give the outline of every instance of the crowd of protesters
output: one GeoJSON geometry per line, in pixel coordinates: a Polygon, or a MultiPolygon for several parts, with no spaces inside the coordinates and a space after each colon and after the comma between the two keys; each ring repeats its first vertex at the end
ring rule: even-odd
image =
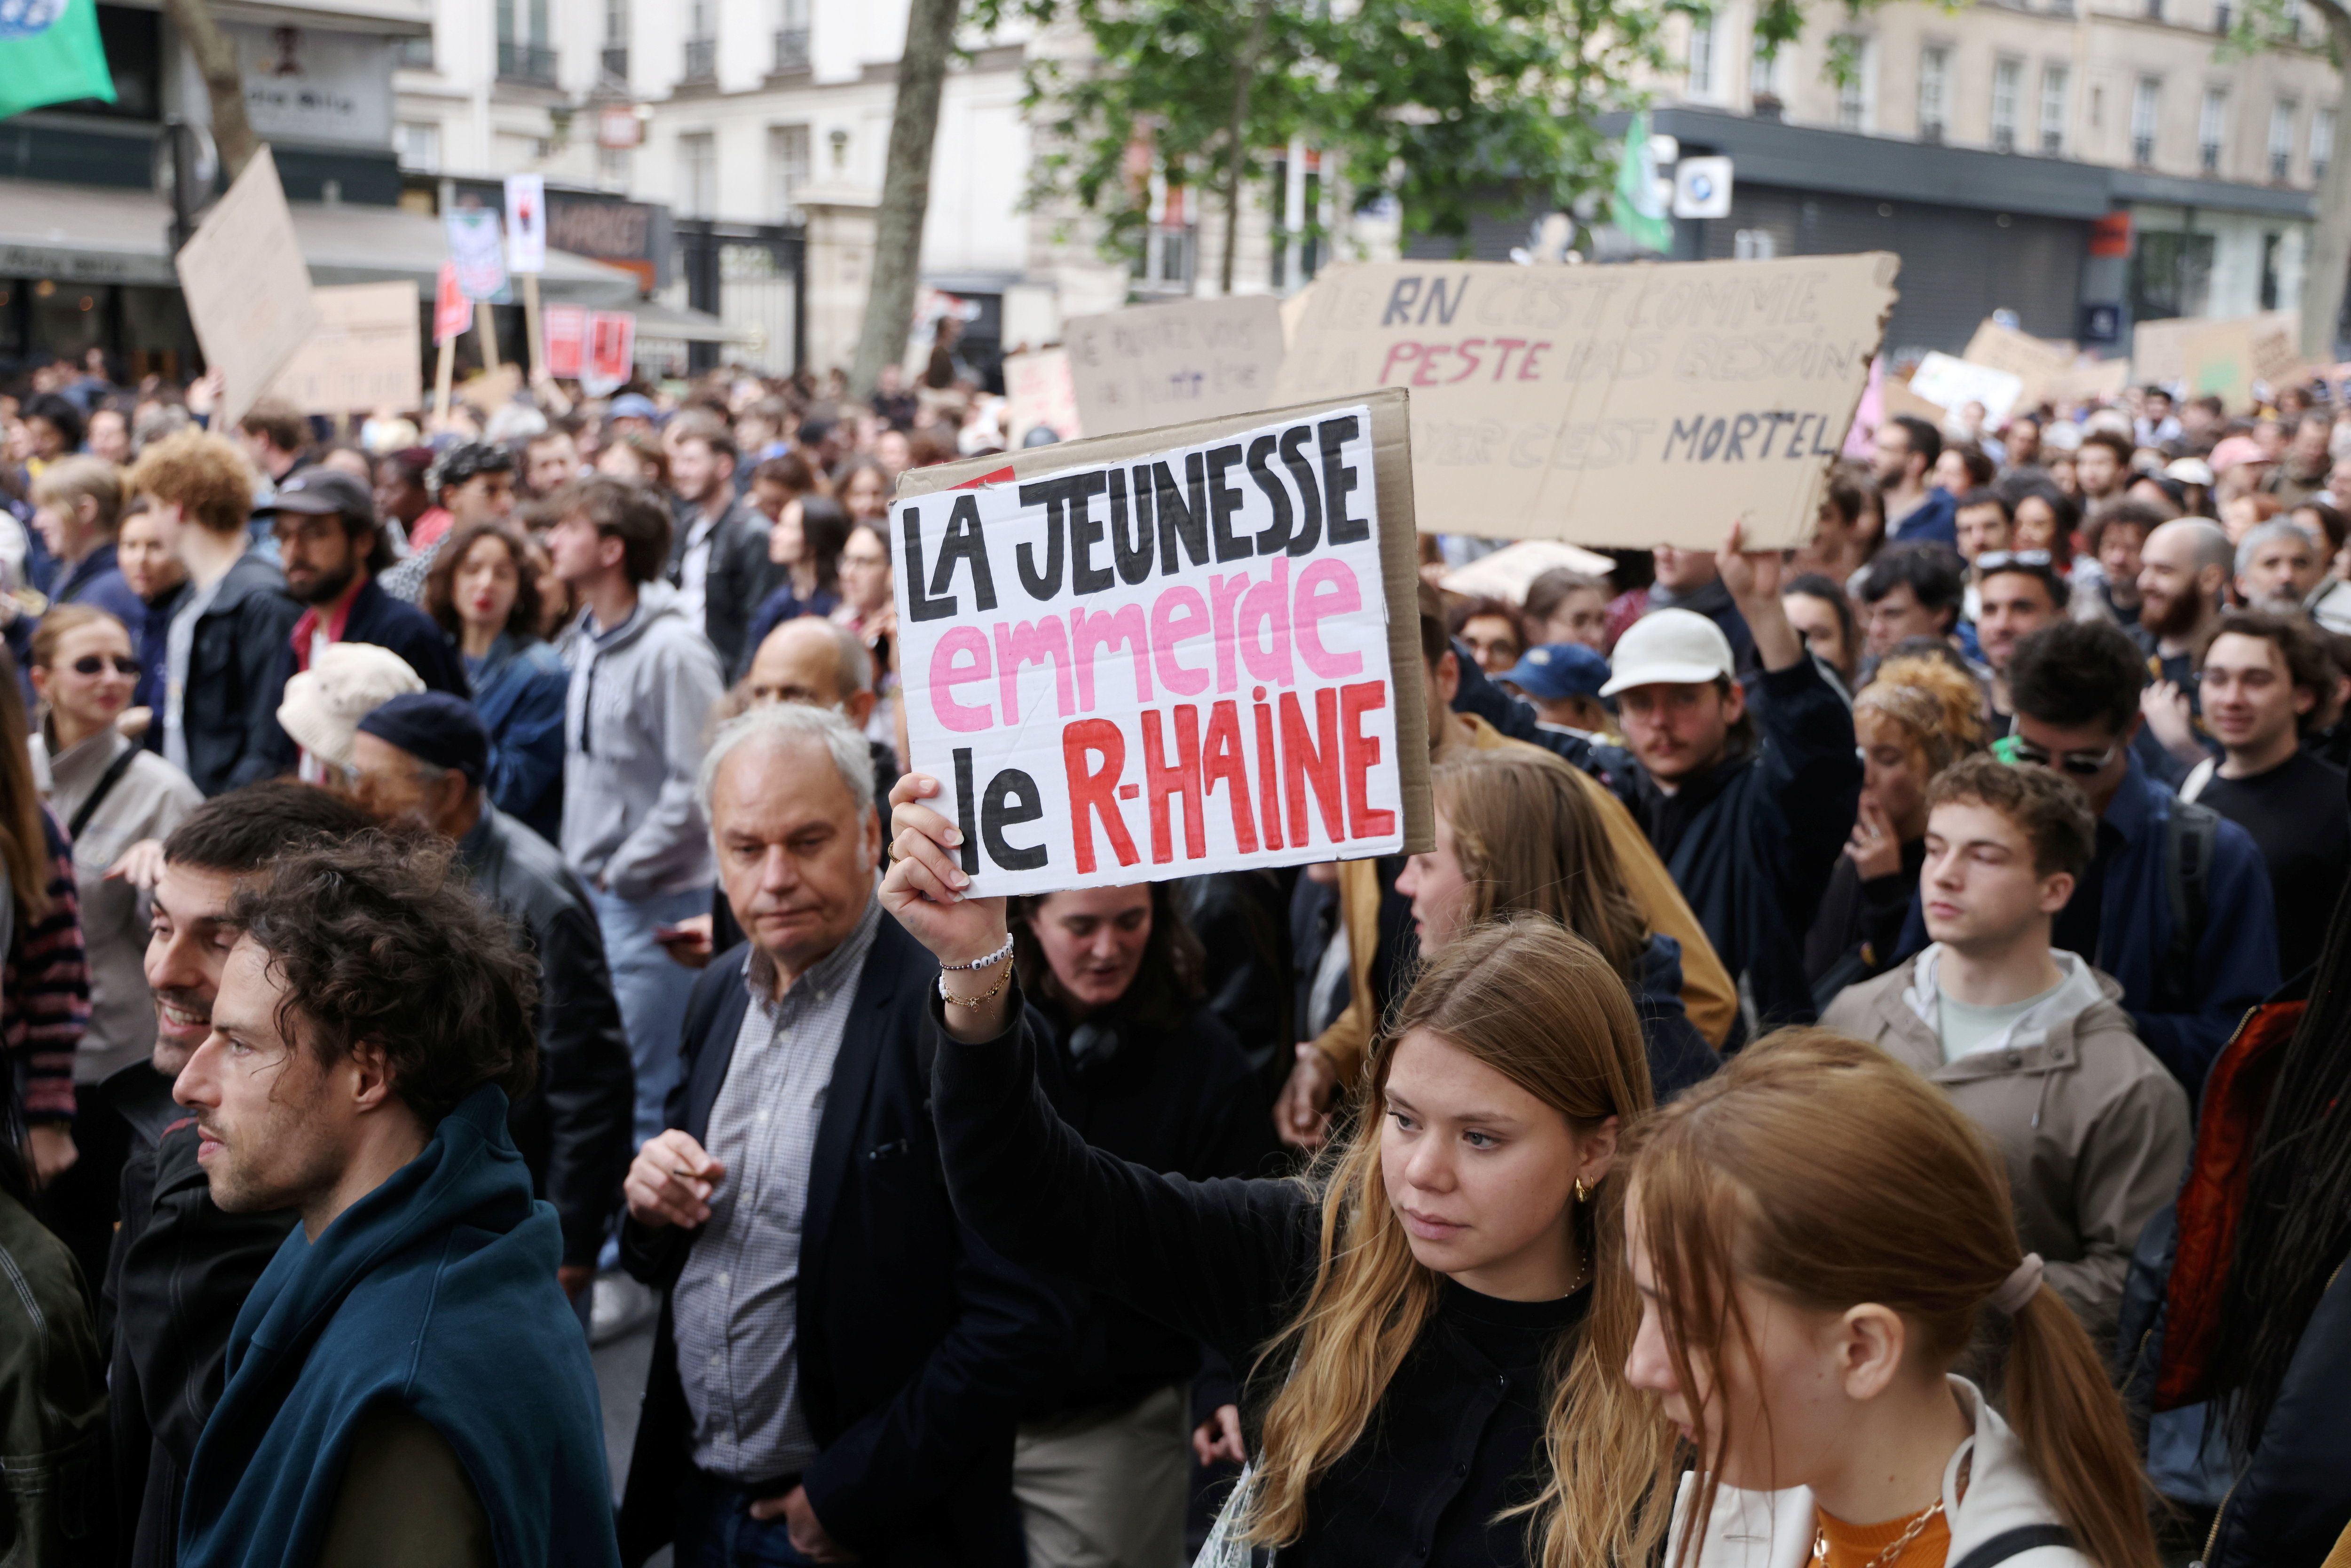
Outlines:
{"type": "Polygon", "coordinates": [[[594,399],[544,378],[495,407],[371,418],[342,432],[267,401],[222,421],[215,384],[115,386],[102,365],[41,364],[0,390],[0,1048],[1,1562],[46,1564],[802,1563],[1115,1565],[1739,1563],[1879,1568],[2322,1564],[2351,1525],[2351,408],[2294,387],[2248,414],[2144,388],[2109,406],[1886,421],[1830,476],[1813,538],[1793,552],[1660,545],[1494,598],[1448,588],[1475,539],[1428,549],[1416,604],[1435,837],[1420,853],[1002,900],[972,897],[932,779],[904,768],[887,497],[906,468],[1001,450],[1006,408],[956,371],[877,387],[725,373],[594,399]],[[612,1471],[591,1345],[649,1343],[625,1470],[612,1471]]]}

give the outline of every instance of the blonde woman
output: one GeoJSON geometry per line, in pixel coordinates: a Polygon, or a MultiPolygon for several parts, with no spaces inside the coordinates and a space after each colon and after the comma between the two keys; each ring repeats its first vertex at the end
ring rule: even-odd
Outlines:
{"type": "Polygon", "coordinates": [[[1834,868],[1805,945],[1805,969],[1821,1007],[1845,988],[1883,973],[1896,962],[1902,932],[1924,864],[1928,788],[1936,775],[1985,746],[1983,689],[1956,660],[1930,654],[1887,657],[1855,701],[1854,723],[1865,773],[1857,820],[1840,862],[1834,868]]]}
{"type": "Polygon", "coordinates": [[[1451,940],[1412,988],[1366,1064],[1365,1116],[1339,1135],[1311,1179],[1186,1181],[1095,1152],[1055,1116],[1035,1084],[1040,1050],[1012,976],[1003,900],[963,897],[952,826],[923,802],[936,783],[912,774],[893,790],[896,858],[882,902],[943,964],[935,1117],[947,1178],[963,1218],[1010,1260],[1080,1281],[1213,1346],[1247,1375],[1241,1406],[1251,1471],[1211,1540],[1210,1559],[1243,1563],[1253,1546],[1311,1563],[1589,1566],[1645,1562],[1662,1532],[1670,1433],[1618,1377],[1638,1313],[1621,1249],[1621,1183],[1612,1176],[1618,1134],[1652,1103],[1640,1025],[1615,965],[1555,922],[1528,915],[1451,940]]]}

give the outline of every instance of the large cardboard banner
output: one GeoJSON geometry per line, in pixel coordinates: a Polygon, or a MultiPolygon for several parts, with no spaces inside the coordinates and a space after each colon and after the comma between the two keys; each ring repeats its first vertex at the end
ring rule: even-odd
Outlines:
{"type": "Polygon", "coordinates": [[[1102,315],[1071,318],[1062,328],[1080,419],[1089,435],[1109,435],[1159,427],[1177,422],[1254,412],[1274,405],[1276,378],[1285,355],[1280,305],[1272,296],[1241,296],[1133,307],[1102,315]]]}
{"type": "Polygon", "coordinates": [[[320,315],[317,330],[271,385],[270,393],[311,414],[414,409],[423,402],[420,303],[415,287],[406,282],[319,287],[312,291],[320,315]]]}
{"type": "Polygon", "coordinates": [[[263,146],[174,258],[190,318],[209,366],[221,371],[225,386],[214,414],[214,428],[230,430],[308,340],[320,319],[310,278],[270,151],[263,146]]]}
{"type": "Polygon", "coordinates": [[[942,780],[940,810],[962,827],[961,862],[977,895],[1019,894],[1424,849],[1432,837],[1405,396],[1393,392],[1102,439],[908,472],[901,477],[892,521],[909,766],[942,780]]]}
{"type": "Polygon", "coordinates": [[[1557,267],[1413,261],[1352,266],[1317,281],[1276,384],[1281,400],[1336,397],[1380,387],[1409,386],[1418,526],[1426,531],[1559,538],[1590,546],[1717,548],[1734,519],[1757,549],[1795,545],[1810,536],[1826,474],[1851,423],[1894,300],[1897,256],[1870,253],[1761,261],[1557,267]]]}
{"type": "Polygon", "coordinates": [[[2269,311],[2252,317],[2229,319],[2181,318],[2138,322],[2133,327],[2130,379],[2138,384],[2185,385],[2185,396],[2203,395],[2197,386],[2199,380],[2220,383],[2202,389],[2226,396],[2234,390],[2234,371],[2241,366],[2248,379],[2292,371],[2298,358],[2294,350],[2299,319],[2290,311],[2269,311]]]}

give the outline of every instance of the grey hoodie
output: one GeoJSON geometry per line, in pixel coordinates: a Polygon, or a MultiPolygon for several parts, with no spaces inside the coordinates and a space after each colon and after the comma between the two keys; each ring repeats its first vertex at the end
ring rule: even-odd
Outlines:
{"type": "Polygon", "coordinates": [[[1822,1016],[1821,1027],[1872,1042],[1931,1080],[1984,1131],[2007,1163],[2022,1244],[2044,1258],[2048,1282],[2073,1308],[2102,1351],[2110,1347],[2130,1256],[2145,1222],[2174,1197],[2189,1155],[2192,1131],[2187,1094],[2167,1068],[2137,1039],[2116,982],[2071,952],[2051,952],[2065,980],[2049,998],[2018,1019],[2002,1038],[1946,1064],[1938,1028],[1937,943],[1908,964],[1841,992],[1822,1016]]]}
{"type": "Polygon", "coordinates": [[[707,716],[724,689],[716,656],[699,629],[689,623],[666,584],[644,584],[638,610],[613,637],[601,644],[582,622],[566,652],[572,669],[566,710],[566,758],[561,849],[584,880],[622,899],[638,900],[710,886],[716,872],[707,828],[695,794],[707,716]]]}

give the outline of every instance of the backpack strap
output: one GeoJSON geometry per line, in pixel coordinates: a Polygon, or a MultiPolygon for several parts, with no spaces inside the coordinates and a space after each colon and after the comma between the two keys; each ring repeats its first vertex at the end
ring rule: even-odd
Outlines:
{"type": "Polygon", "coordinates": [[[137,761],[141,753],[141,747],[134,742],[117,757],[74,814],[68,825],[68,839],[78,838],[110,792],[137,761]]]}
{"type": "Polygon", "coordinates": [[[2211,808],[2176,799],[2171,804],[2165,826],[2164,871],[2172,936],[2157,976],[2155,1011],[2185,1012],[2193,1009],[2197,955],[2207,921],[2210,876],[2217,843],[2220,818],[2211,808]]]}
{"type": "Polygon", "coordinates": [[[2047,1547],[2072,1548],[2076,1544],[2070,1531],[2060,1524],[2040,1524],[2011,1529],[1988,1540],[1949,1568],[1991,1568],[2031,1551],[2047,1547]]]}
{"type": "Polygon", "coordinates": [[[2178,800],[2192,802],[2198,800],[2217,773],[2218,759],[2208,757],[2193,768],[2182,781],[2178,791],[2178,800]]]}

